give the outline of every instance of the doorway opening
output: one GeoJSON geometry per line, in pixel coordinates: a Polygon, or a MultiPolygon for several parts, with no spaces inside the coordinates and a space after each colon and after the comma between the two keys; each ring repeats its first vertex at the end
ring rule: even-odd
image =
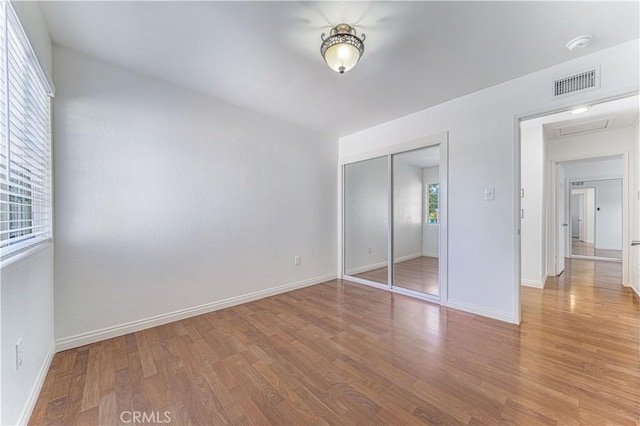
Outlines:
{"type": "Polygon", "coordinates": [[[632,231],[636,230],[640,210],[637,196],[640,185],[637,177],[638,163],[638,95],[596,104],[583,114],[575,116],[568,111],[520,121],[521,218],[520,222],[521,236],[520,245],[521,285],[543,288],[547,277],[561,275],[565,268],[565,259],[574,257],[614,261],[622,264],[621,285],[630,285],[631,270],[638,267],[639,259],[632,261],[631,250],[632,231]]]}

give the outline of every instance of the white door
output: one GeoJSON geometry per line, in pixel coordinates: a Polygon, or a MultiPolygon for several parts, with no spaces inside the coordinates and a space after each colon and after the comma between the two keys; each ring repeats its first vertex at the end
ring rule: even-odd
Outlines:
{"type": "Polygon", "coordinates": [[[556,189],[557,227],[557,233],[556,242],[557,246],[556,255],[556,275],[560,275],[564,271],[565,267],[566,241],[566,235],[568,224],[566,220],[565,201],[565,177],[564,168],[560,165],[557,166],[556,183],[556,189]]]}
{"type": "Polygon", "coordinates": [[[572,238],[579,238],[580,234],[580,221],[579,208],[581,202],[579,194],[573,194],[572,192],[571,198],[571,202],[570,206],[571,216],[572,238]]]}
{"type": "Polygon", "coordinates": [[[579,231],[578,239],[583,242],[585,238],[585,226],[584,221],[585,217],[584,210],[585,199],[584,194],[578,194],[578,218],[579,226],[578,233],[579,231]]]}

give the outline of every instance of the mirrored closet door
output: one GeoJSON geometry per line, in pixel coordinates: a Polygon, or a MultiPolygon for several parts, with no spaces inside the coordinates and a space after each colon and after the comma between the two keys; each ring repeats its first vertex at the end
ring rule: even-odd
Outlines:
{"type": "Polygon", "coordinates": [[[344,165],[343,181],[344,203],[344,271],[346,275],[380,284],[388,285],[389,281],[388,257],[389,200],[389,162],[387,156],[344,165]]]}
{"type": "Polygon", "coordinates": [[[446,240],[441,237],[446,234],[446,146],[444,142],[362,161],[348,163],[343,166],[343,277],[348,280],[438,302],[446,290],[446,240]]]}
{"type": "Polygon", "coordinates": [[[623,190],[622,179],[603,179],[599,180],[585,180],[571,182],[571,188],[569,208],[570,212],[571,248],[571,257],[583,257],[617,261],[622,261],[623,233],[623,190]]]}
{"type": "Polygon", "coordinates": [[[439,268],[440,176],[439,168],[440,158],[440,146],[434,146],[393,155],[393,251],[394,263],[393,286],[434,296],[439,296],[439,268]]]}

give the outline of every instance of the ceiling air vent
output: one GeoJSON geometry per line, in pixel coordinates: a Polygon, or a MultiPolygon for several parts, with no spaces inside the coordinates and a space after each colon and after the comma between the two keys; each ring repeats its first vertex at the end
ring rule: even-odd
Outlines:
{"type": "Polygon", "coordinates": [[[554,98],[586,91],[599,88],[600,86],[600,77],[599,68],[593,68],[588,70],[575,74],[556,79],[553,83],[553,96],[554,98]]]}
{"type": "Polygon", "coordinates": [[[602,118],[604,119],[599,119],[572,125],[561,126],[554,129],[557,136],[569,136],[579,134],[605,130],[611,128],[614,122],[615,122],[615,118],[602,118]]]}

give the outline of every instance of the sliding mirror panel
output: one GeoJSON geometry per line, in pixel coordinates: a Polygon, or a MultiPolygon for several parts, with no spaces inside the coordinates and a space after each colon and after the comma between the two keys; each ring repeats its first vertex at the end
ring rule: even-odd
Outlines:
{"type": "Polygon", "coordinates": [[[571,183],[570,213],[571,229],[571,256],[607,258],[618,260],[622,260],[622,247],[623,237],[622,216],[623,203],[621,179],[607,179],[603,180],[575,181],[571,183]]]}
{"type": "Polygon", "coordinates": [[[393,241],[394,275],[393,286],[439,297],[439,236],[440,208],[439,203],[440,189],[440,145],[430,147],[393,155],[393,241]]]}
{"type": "Polygon", "coordinates": [[[382,284],[388,284],[389,183],[389,172],[388,157],[382,157],[344,165],[344,274],[382,284]]]}

